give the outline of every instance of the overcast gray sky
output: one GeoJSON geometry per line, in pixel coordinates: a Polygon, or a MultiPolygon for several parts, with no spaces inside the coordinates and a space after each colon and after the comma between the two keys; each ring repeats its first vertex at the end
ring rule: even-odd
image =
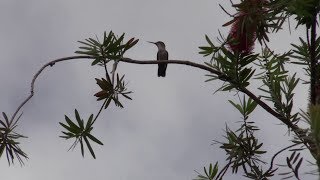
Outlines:
{"type": "MultiPolygon", "coordinates": [[[[36,83],[34,98],[23,109],[23,113],[18,131],[30,138],[22,141],[21,147],[29,154],[29,159],[23,167],[17,165],[9,167],[4,156],[0,161],[1,179],[10,180],[23,179],[27,180],[44,179],[48,180],[65,179],[109,179],[132,180],[151,179],[155,180],[172,179],[191,179],[196,177],[195,169],[202,173],[202,167],[217,161],[224,163],[225,153],[216,146],[211,145],[213,139],[222,140],[223,131],[226,122],[234,128],[241,115],[226,101],[235,98],[232,93],[222,93],[212,94],[222,82],[204,83],[206,72],[180,65],[169,65],[166,78],[156,77],[157,66],[149,65],[119,64],[119,71],[126,74],[129,89],[135,92],[132,95],[133,101],[124,100],[124,109],[113,107],[104,111],[97,122],[93,134],[104,142],[104,146],[94,146],[97,157],[96,161],[87,153],[83,159],[78,148],[71,152],[66,152],[73,141],[66,141],[58,137],[62,129],[57,122],[64,121],[64,114],[73,117],[76,107],[82,116],[87,118],[92,113],[96,114],[101,102],[96,102],[94,95],[98,88],[93,79],[103,77],[103,69],[90,66],[92,60],[76,60],[59,63],[43,72],[36,83]]],[[[150,0],[98,0],[90,1],[68,0],[30,0],[26,1],[10,0],[0,0],[0,52],[1,56],[0,67],[1,97],[0,110],[11,115],[28,94],[31,80],[35,72],[44,64],[50,60],[73,55],[79,45],[77,41],[90,37],[101,36],[103,32],[112,30],[118,34],[125,32],[127,38],[135,37],[141,40],[126,56],[135,59],[155,59],[157,47],[145,42],[162,40],[166,43],[170,59],[184,59],[199,63],[209,61],[198,54],[198,46],[205,45],[204,34],[208,35],[213,39],[218,36],[218,28],[226,35],[229,29],[220,26],[230,19],[218,6],[219,2],[230,10],[229,0],[164,0],[160,1],[150,0]]],[[[265,147],[271,154],[287,144],[286,128],[278,125],[279,121],[258,108],[252,118],[262,130],[257,135],[265,140],[265,147]]],[[[271,37],[271,45],[278,53],[290,48],[289,43],[298,40],[295,36],[291,37],[287,30],[271,37]]],[[[307,103],[306,88],[299,86],[297,90],[296,109],[305,108],[307,103]]],[[[234,175],[229,175],[224,179],[235,179],[234,175]]],[[[307,179],[317,179],[313,176],[303,176],[307,179]]],[[[303,30],[294,34],[303,34],[303,30]]],[[[312,166],[304,169],[311,170],[312,166]]]]}

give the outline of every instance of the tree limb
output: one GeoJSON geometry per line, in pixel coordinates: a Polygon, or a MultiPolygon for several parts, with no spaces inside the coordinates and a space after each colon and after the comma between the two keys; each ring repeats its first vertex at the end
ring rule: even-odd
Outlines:
{"type": "MultiPolygon", "coordinates": [[[[231,79],[223,73],[212,68],[208,66],[184,60],[135,60],[128,58],[121,58],[123,59],[119,59],[119,61],[128,63],[137,64],[158,64],[162,63],[173,64],[179,64],[199,68],[214,74],[218,76],[220,80],[225,81],[232,83],[233,80],[231,79]]],[[[300,128],[289,121],[288,120],[288,119],[284,117],[280,114],[275,111],[269,106],[259,98],[256,96],[249,90],[244,87],[239,87],[238,89],[242,92],[246,94],[251,98],[264,109],[289,127],[295,132],[300,139],[304,136],[306,135],[301,132],[305,132],[300,128]]],[[[33,97],[34,93],[34,88],[35,82],[38,77],[46,67],[51,66],[55,65],[54,64],[59,62],[72,60],[79,59],[92,59],[95,57],[89,56],[69,56],[71,57],[66,57],[54,60],[51,61],[42,66],[39,71],[37,71],[32,80],[31,85],[30,94],[18,107],[11,119],[11,123],[14,120],[17,114],[24,105],[33,97]]]]}
{"type": "Polygon", "coordinates": [[[37,71],[32,80],[31,85],[30,94],[18,107],[14,113],[10,121],[10,125],[12,123],[15,118],[17,114],[24,105],[33,97],[34,93],[34,88],[35,82],[38,77],[46,67],[50,66],[51,68],[56,63],[58,62],[70,60],[77,59],[92,59],[92,57],[90,56],[72,56],[70,57],[60,58],[49,62],[44,65],[37,71]]]}

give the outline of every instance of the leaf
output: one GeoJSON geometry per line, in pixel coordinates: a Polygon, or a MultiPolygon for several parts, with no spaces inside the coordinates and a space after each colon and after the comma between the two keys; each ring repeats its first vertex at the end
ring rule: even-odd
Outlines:
{"type": "Polygon", "coordinates": [[[132,100],[132,98],[123,93],[122,94],[123,96],[128,99],[132,100]]]}
{"type": "Polygon", "coordinates": [[[84,157],[84,149],[83,145],[82,138],[79,139],[81,151],[82,157],[84,157]]]}
{"type": "Polygon", "coordinates": [[[228,26],[235,22],[236,21],[238,20],[235,18],[234,19],[222,25],[223,27],[228,26]]]}
{"type": "Polygon", "coordinates": [[[80,128],[79,129],[83,130],[84,128],[84,124],[83,120],[81,120],[80,116],[76,108],[75,110],[75,116],[80,128]]]}
{"type": "Polygon", "coordinates": [[[93,122],[92,123],[93,119],[93,114],[91,114],[88,120],[86,125],[85,130],[87,130],[92,126],[93,122]]]}
{"type": "Polygon", "coordinates": [[[10,125],[9,120],[7,116],[3,111],[2,113],[7,125],[8,125],[9,128],[10,125]]]}
{"type": "Polygon", "coordinates": [[[74,123],[65,115],[65,119],[69,126],[70,131],[76,133],[78,133],[80,128],[74,123]]]}
{"type": "Polygon", "coordinates": [[[87,134],[88,138],[97,143],[98,144],[102,145],[104,144],[92,135],[91,134],[87,134]]]}
{"type": "Polygon", "coordinates": [[[206,34],[205,37],[205,38],[208,43],[211,47],[214,47],[214,45],[210,39],[206,34]]]}
{"type": "Polygon", "coordinates": [[[72,132],[73,132],[73,129],[66,125],[60,122],[59,123],[59,124],[69,131],[72,132]]]}
{"type": "Polygon", "coordinates": [[[295,173],[298,174],[298,171],[300,167],[303,160],[303,158],[301,158],[297,164],[294,170],[295,173]]]}
{"type": "Polygon", "coordinates": [[[236,104],[232,101],[231,100],[227,100],[237,109],[238,109],[241,114],[243,114],[243,110],[241,106],[242,105],[236,104]]]}
{"type": "Polygon", "coordinates": [[[96,159],[94,152],[86,136],[84,136],[83,139],[84,139],[87,146],[90,152],[94,159],[96,159]]]}

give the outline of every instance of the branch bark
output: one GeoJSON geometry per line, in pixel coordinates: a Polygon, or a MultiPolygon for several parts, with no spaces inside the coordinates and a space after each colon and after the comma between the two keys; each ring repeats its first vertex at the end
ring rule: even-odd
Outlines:
{"type": "Polygon", "coordinates": [[[317,64],[316,53],[316,33],[317,19],[317,15],[315,12],[315,16],[314,14],[311,27],[311,40],[309,49],[310,53],[310,58],[311,72],[310,79],[311,77],[310,89],[311,87],[310,94],[311,104],[315,105],[317,103],[316,101],[317,97],[316,90],[316,85],[318,85],[318,74],[316,68],[317,64]]]}
{"type": "MultiPolygon", "coordinates": [[[[164,61],[158,60],[135,60],[128,58],[123,58],[119,60],[119,61],[127,63],[138,64],[159,64],[163,63],[172,64],[178,64],[185,65],[198,68],[209,72],[214,74],[218,76],[220,80],[225,81],[232,83],[232,79],[231,79],[227,76],[221,72],[211,68],[205,65],[200,64],[185,60],[162,60],[164,61]]],[[[246,88],[242,87],[238,89],[247,95],[251,98],[264,109],[269,113],[278,119],[283,123],[285,124],[295,132],[300,139],[304,139],[302,138],[305,137],[304,130],[300,128],[296,125],[292,123],[285,117],[275,111],[258,97],[256,96],[249,90],[246,88]]],[[[54,60],[51,61],[42,66],[36,73],[33,78],[31,84],[30,95],[19,105],[17,109],[14,113],[11,119],[11,123],[13,122],[16,116],[22,107],[32,98],[34,94],[34,90],[35,82],[36,80],[43,71],[47,67],[55,65],[55,63],[72,60],[81,59],[92,59],[95,57],[89,56],[69,56],[71,57],[67,57],[54,60]]]]}
{"type": "Polygon", "coordinates": [[[53,60],[49,62],[44,65],[37,71],[32,80],[31,83],[30,95],[20,104],[16,110],[11,118],[10,123],[11,125],[14,120],[16,116],[22,107],[32,98],[34,94],[34,90],[35,82],[38,77],[46,67],[52,66],[59,62],[71,60],[78,59],[92,59],[92,57],[90,56],[72,56],[70,57],[61,58],[54,60],[53,60]]]}

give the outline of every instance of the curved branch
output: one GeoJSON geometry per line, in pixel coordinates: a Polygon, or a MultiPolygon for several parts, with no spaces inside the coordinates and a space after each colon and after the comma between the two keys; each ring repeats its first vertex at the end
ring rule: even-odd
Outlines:
{"type": "MultiPolygon", "coordinates": [[[[232,83],[232,79],[231,79],[227,76],[221,72],[207,66],[189,61],[183,60],[162,60],[164,61],[158,60],[135,60],[128,58],[123,58],[118,61],[129,63],[138,64],[159,64],[163,63],[172,64],[178,64],[190,66],[205,70],[218,76],[220,80],[227,81],[231,83],[232,83]]],[[[51,66],[52,66],[56,63],[64,61],[72,60],[77,59],[92,59],[95,57],[89,56],[69,56],[71,57],[67,57],[54,60],[47,63],[43,66],[40,69],[34,76],[31,83],[31,87],[30,94],[18,107],[11,119],[11,123],[14,120],[17,114],[24,105],[31,99],[34,94],[34,86],[35,82],[38,77],[46,67],[51,66]]],[[[244,87],[240,87],[239,90],[246,94],[251,98],[264,109],[292,129],[297,133],[302,132],[302,130],[297,126],[293,124],[280,114],[275,111],[269,106],[259,98],[256,96],[250,91],[244,87]]]]}
{"type": "MultiPolygon", "coordinates": [[[[136,64],[154,64],[165,63],[163,62],[170,64],[179,64],[186,65],[199,68],[205,70],[218,76],[220,80],[227,81],[231,83],[232,83],[232,79],[231,79],[227,76],[221,72],[211,68],[205,65],[200,64],[189,61],[181,60],[162,60],[164,61],[158,60],[157,61],[151,60],[135,60],[128,58],[123,58],[118,61],[136,64]]],[[[251,98],[264,109],[275,117],[294,130],[300,129],[295,125],[293,124],[289,121],[283,116],[275,111],[269,106],[245,87],[240,87],[239,90],[244,93],[248,95],[251,98]]]]}
{"type": "Polygon", "coordinates": [[[72,56],[70,57],[60,58],[49,62],[42,66],[34,76],[31,83],[30,95],[20,104],[14,113],[10,121],[10,125],[12,123],[15,118],[17,114],[24,105],[33,97],[34,93],[34,85],[36,80],[41,73],[46,67],[55,65],[55,63],[63,61],[71,60],[76,59],[92,59],[92,57],[90,56],[72,56]]]}

